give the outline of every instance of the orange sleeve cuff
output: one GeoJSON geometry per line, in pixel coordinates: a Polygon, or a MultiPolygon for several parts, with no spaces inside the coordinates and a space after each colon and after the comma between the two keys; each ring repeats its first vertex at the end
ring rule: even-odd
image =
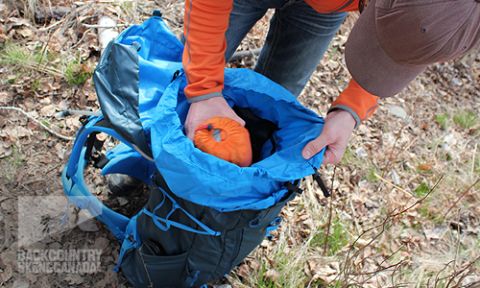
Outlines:
{"type": "Polygon", "coordinates": [[[333,102],[329,112],[333,110],[341,109],[351,113],[356,122],[356,128],[363,121],[370,117],[374,113],[378,106],[378,101],[379,97],[369,93],[365,90],[352,78],[348,85],[335,101],[333,102]]]}
{"type": "Polygon", "coordinates": [[[185,46],[182,60],[188,83],[184,91],[187,98],[202,97],[207,99],[213,97],[221,95],[224,85],[225,54],[226,46],[225,33],[228,27],[229,17],[233,4],[233,0],[185,0],[184,30],[185,46]]]}
{"type": "Polygon", "coordinates": [[[305,2],[309,5],[315,10],[320,13],[344,12],[346,12],[357,11],[359,7],[359,0],[354,0],[349,2],[347,1],[331,0],[327,1],[323,0],[305,0],[305,2]]]}

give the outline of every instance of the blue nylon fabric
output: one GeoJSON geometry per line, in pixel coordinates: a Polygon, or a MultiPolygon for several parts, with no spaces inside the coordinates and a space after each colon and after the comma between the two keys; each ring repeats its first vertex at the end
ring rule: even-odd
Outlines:
{"type": "Polygon", "coordinates": [[[161,18],[157,16],[153,16],[142,24],[133,26],[123,32],[115,41],[124,44],[131,45],[135,43],[140,47],[138,52],[140,69],[139,74],[139,111],[142,124],[148,135],[149,128],[155,119],[155,114],[149,113],[153,111],[165,89],[171,82],[173,74],[178,70],[182,68],[182,62],[183,45],[168,28],[161,18]]]}
{"type": "Polygon", "coordinates": [[[130,147],[122,143],[121,143],[106,153],[106,157],[109,159],[106,165],[102,169],[102,175],[117,173],[129,175],[149,185],[151,184],[151,177],[155,171],[156,168],[153,162],[149,161],[143,157],[136,151],[130,147]]]}
{"type": "Polygon", "coordinates": [[[84,169],[87,165],[85,155],[87,149],[85,145],[89,134],[95,132],[102,132],[112,136],[122,141],[126,141],[122,137],[113,130],[108,128],[99,127],[95,127],[96,123],[102,120],[102,117],[92,117],[88,123],[79,130],[69,161],[62,173],[62,181],[65,194],[71,203],[82,209],[87,209],[93,215],[107,226],[118,239],[123,240],[125,229],[130,219],[123,215],[110,209],[101,202],[97,197],[93,196],[84,180],[84,169]]]}
{"type": "Polygon", "coordinates": [[[283,184],[315,173],[313,168],[319,167],[323,158],[323,151],[308,161],[301,156],[301,151],[305,145],[319,135],[323,127],[323,119],[301,105],[290,92],[263,76],[247,69],[225,69],[225,87],[223,93],[229,104],[249,109],[258,116],[276,124],[280,129],[273,134],[277,145],[274,155],[263,154],[264,159],[250,167],[241,168],[233,164],[198,150],[183,132],[183,126],[189,106],[183,93],[186,82],[183,72],[172,82],[173,73],[182,68],[181,59],[183,46],[168,29],[160,17],[152,17],[141,25],[129,28],[115,40],[121,43],[140,46],[139,53],[140,78],[139,112],[143,128],[150,139],[150,143],[156,166],[162,174],[172,191],[181,198],[222,211],[232,211],[244,209],[260,210],[275,205],[287,192],[283,184]]]}

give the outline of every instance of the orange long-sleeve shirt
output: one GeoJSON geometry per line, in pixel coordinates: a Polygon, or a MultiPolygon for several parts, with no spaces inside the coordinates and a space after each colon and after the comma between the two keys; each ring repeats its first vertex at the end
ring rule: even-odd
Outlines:
{"type": "MultiPolygon", "coordinates": [[[[185,5],[184,27],[185,47],[183,55],[183,64],[187,77],[188,83],[185,89],[185,95],[193,102],[221,95],[224,86],[224,74],[226,41],[225,34],[228,27],[229,16],[233,6],[233,0],[186,0],[185,5]]],[[[376,106],[376,97],[368,93],[355,82],[349,86],[339,98],[337,108],[347,110],[352,113],[356,113],[354,117],[358,123],[369,115],[368,111],[372,111],[372,107],[376,106]],[[370,104],[375,103],[371,108],[366,103],[370,104]]],[[[306,0],[305,2],[320,13],[342,12],[358,10],[360,0],[306,0]]]]}

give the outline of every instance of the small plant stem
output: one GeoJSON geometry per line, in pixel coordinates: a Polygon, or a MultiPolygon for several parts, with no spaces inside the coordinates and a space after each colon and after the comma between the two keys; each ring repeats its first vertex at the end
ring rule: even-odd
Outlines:
{"type": "MultiPolygon", "coordinates": [[[[460,250],[460,246],[461,234],[460,225],[458,225],[457,228],[457,239],[456,244],[455,255],[453,265],[454,270],[458,269],[457,268],[457,263],[458,257],[460,250]]],[[[457,220],[459,224],[460,222],[460,211],[459,211],[457,220]]]]}
{"type": "MultiPolygon", "coordinates": [[[[403,131],[407,125],[407,123],[403,124],[395,138],[395,141],[393,146],[391,150],[387,159],[387,163],[384,167],[382,174],[383,177],[387,171],[389,170],[394,158],[393,156],[395,151],[396,151],[398,142],[400,138],[403,131]]],[[[401,153],[398,153],[394,154],[398,156],[401,153]]]]}
{"type": "Polygon", "coordinates": [[[330,233],[333,215],[333,208],[334,192],[333,185],[335,177],[335,174],[337,166],[334,166],[334,170],[333,171],[331,187],[330,192],[331,190],[331,196],[329,200],[329,213],[327,223],[327,229],[325,233],[325,238],[323,250],[323,254],[327,256],[328,248],[328,244],[330,233]]]}
{"type": "Polygon", "coordinates": [[[413,194],[407,191],[401,187],[389,181],[376,173],[374,173],[374,176],[378,178],[380,180],[386,183],[387,184],[391,185],[400,191],[405,193],[413,197],[413,194]]]}
{"type": "MultiPolygon", "coordinates": [[[[383,221],[378,225],[371,227],[363,232],[355,239],[351,245],[351,247],[348,251],[344,262],[345,264],[340,273],[335,277],[334,281],[338,280],[342,275],[343,277],[342,282],[347,283],[349,275],[349,271],[351,264],[358,255],[367,247],[372,245],[389,227],[389,223],[393,221],[393,219],[399,216],[421,203],[434,192],[445,176],[443,174],[435,184],[429,191],[429,192],[409,206],[397,212],[393,211],[387,215],[383,221]],[[351,255],[352,250],[355,245],[363,236],[380,227],[380,231],[377,233],[369,240],[367,244],[363,246],[351,255]]],[[[349,286],[347,284],[343,284],[341,288],[349,286]]]]}
{"type": "Polygon", "coordinates": [[[452,204],[446,211],[443,216],[445,218],[451,211],[459,202],[472,188],[480,182],[480,178],[479,178],[465,190],[464,191],[452,204]]]}
{"type": "Polygon", "coordinates": [[[454,280],[456,277],[460,275],[464,272],[470,269],[473,264],[478,263],[476,262],[480,260],[480,255],[473,260],[467,264],[464,268],[458,271],[454,272],[454,274],[450,277],[448,281],[444,287],[459,287],[461,286],[457,285],[461,283],[456,283],[456,285],[454,285],[450,286],[450,285],[454,280]]]}
{"type": "Polygon", "coordinates": [[[473,152],[472,167],[471,173],[473,174],[475,173],[476,157],[478,143],[475,143],[474,149],[473,152]]]}
{"type": "Polygon", "coordinates": [[[131,25],[129,24],[122,24],[108,25],[90,24],[81,24],[85,27],[89,29],[111,29],[119,27],[125,27],[131,25]]]}

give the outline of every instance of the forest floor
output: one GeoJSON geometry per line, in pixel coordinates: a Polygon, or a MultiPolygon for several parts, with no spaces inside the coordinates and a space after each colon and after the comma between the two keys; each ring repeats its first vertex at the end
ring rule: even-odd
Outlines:
{"type": "MultiPolygon", "coordinates": [[[[323,166],[322,173],[333,192],[332,198],[325,198],[312,179],[305,179],[302,184],[304,192],[281,211],[284,220],[271,241],[266,240],[238,267],[217,285],[239,287],[480,287],[480,54],[478,50],[454,62],[432,65],[396,97],[382,100],[376,114],[357,129],[340,164],[323,166]]],[[[146,1],[77,1],[37,0],[8,1],[0,0],[0,287],[130,287],[125,278],[113,271],[120,245],[104,226],[91,220],[67,230],[51,233],[46,237],[19,249],[21,227],[29,224],[28,217],[36,209],[64,199],[60,175],[74,142],[70,140],[81,125],[77,115],[63,116],[59,112],[66,109],[98,110],[98,106],[91,76],[100,55],[96,25],[100,15],[108,15],[117,21],[119,30],[148,18],[154,9],[161,9],[166,22],[177,35],[181,34],[183,25],[183,2],[170,0],[146,1]],[[54,273],[20,273],[17,262],[20,249],[100,249],[100,270],[90,274],[54,273]]],[[[300,98],[301,103],[323,116],[329,105],[346,85],[349,77],[343,58],[345,40],[358,15],[352,13],[344,23],[300,98]]],[[[254,49],[262,46],[273,11],[269,11],[249,33],[238,50],[254,49]]],[[[103,176],[96,175],[89,180],[101,200],[108,197],[103,176]]],[[[129,210],[131,198],[109,199],[109,204],[129,214],[136,212],[129,210]]],[[[241,59],[230,66],[253,68],[254,57],[241,59]]]]}

